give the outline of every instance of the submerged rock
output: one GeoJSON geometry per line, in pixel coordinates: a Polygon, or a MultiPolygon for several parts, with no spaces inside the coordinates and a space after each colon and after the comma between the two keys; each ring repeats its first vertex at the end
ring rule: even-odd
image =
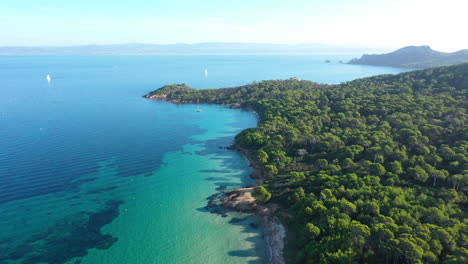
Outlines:
{"type": "Polygon", "coordinates": [[[216,188],[214,189],[218,191],[223,191],[227,189],[227,186],[226,185],[222,185],[216,188]]]}
{"type": "Polygon", "coordinates": [[[242,222],[247,219],[245,218],[240,218],[234,217],[228,222],[232,224],[242,222]]]}
{"type": "MultiPolygon", "coordinates": [[[[20,259],[22,264],[50,263],[59,264],[68,263],[71,259],[82,257],[87,255],[89,249],[108,249],[119,239],[108,234],[103,234],[101,229],[119,216],[119,208],[123,201],[117,200],[111,200],[105,203],[105,208],[96,212],[82,212],[62,219],[58,221],[50,228],[39,234],[33,235],[27,238],[19,244],[9,248],[1,248],[0,253],[0,263],[10,263],[20,259]]],[[[80,263],[78,260],[73,263],[80,263]]]]}

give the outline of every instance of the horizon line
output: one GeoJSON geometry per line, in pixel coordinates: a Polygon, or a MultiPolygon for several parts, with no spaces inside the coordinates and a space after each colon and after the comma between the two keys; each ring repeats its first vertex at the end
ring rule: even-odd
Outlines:
{"type": "MultiPolygon", "coordinates": [[[[42,45],[4,45],[0,44],[0,47],[4,48],[7,47],[22,47],[26,48],[41,47],[58,47],[62,48],[71,47],[78,47],[101,46],[113,46],[136,45],[143,45],[164,46],[187,45],[214,44],[233,44],[268,45],[295,46],[304,45],[317,45],[335,47],[363,48],[371,48],[376,49],[387,48],[393,48],[395,47],[383,46],[376,46],[371,44],[367,45],[363,44],[336,44],[316,42],[309,42],[287,43],[261,42],[234,42],[212,41],[208,41],[206,42],[185,42],[163,43],[136,42],[111,43],[101,44],[94,43],[82,44],[60,45],[48,45],[50,44],[42,45]]],[[[428,46],[426,45],[416,45],[419,46],[428,46]]]]}

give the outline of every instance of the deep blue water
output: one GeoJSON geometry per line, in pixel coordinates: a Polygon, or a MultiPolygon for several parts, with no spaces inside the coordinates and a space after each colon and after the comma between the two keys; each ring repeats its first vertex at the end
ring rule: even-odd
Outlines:
{"type": "MultiPolygon", "coordinates": [[[[0,263],[34,263],[45,262],[66,263],[90,253],[94,260],[78,259],[84,263],[91,263],[97,259],[102,263],[112,263],[112,250],[130,234],[123,228],[111,227],[107,236],[101,230],[114,221],[122,220],[122,206],[129,206],[138,192],[150,194],[152,190],[130,185],[130,181],[142,181],[146,178],[151,179],[151,186],[156,193],[172,184],[164,178],[170,174],[185,175],[191,171],[178,172],[177,167],[200,167],[196,179],[225,176],[232,172],[238,179],[228,184],[235,186],[244,184],[248,179],[248,164],[236,153],[217,149],[231,143],[234,135],[244,129],[255,125],[255,116],[249,112],[229,109],[219,106],[206,106],[203,114],[196,113],[192,105],[178,105],[147,100],[141,97],[150,91],[170,83],[185,83],[197,89],[238,86],[255,81],[296,77],[323,83],[337,83],[384,73],[399,73],[400,69],[339,64],[338,60],[349,60],[349,56],[254,55],[242,56],[221,56],[0,56],[0,173],[0,240],[0,263]],[[77,233],[89,234],[89,239],[81,242],[77,233]],[[198,158],[183,159],[191,150],[198,158]],[[58,247],[65,240],[69,242],[70,249],[58,247]],[[56,224],[67,219],[76,226],[56,224]],[[207,168],[224,166],[222,170],[201,169],[205,164],[207,168]],[[55,246],[36,246],[41,240],[55,246]],[[45,76],[51,74],[52,80],[48,85],[45,76]],[[94,248],[101,248],[100,253],[91,254],[94,248]],[[324,63],[324,59],[331,59],[333,63],[324,63]],[[51,238],[52,234],[58,235],[61,239],[51,238]],[[208,77],[203,73],[208,68],[208,77]]],[[[239,263],[251,261],[254,256],[243,258],[228,252],[237,252],[234,245],[218,249],[220,255],[205,253],[216,261],[239,263]]],[[[189,198],[203,204],[206,194],[215,193],[214,185],[189,178],[184,181],[192,181],[185,192],[200,189],[200,194],[189,198]]],[[[145,197],[137,207],[152,211],[150,204],[159,204],[165,197],[145,197]]],[[[153,256],[137,260],[133,263],[151,263],[166,260],[163,256],[153,256]]],[[[182,242],[173,242],[169,235],[161,243],[175,243],[170,254],[180,254],[178,247],[182,242]]],[[[233,236],[239,231],[226,224],[221,229],[233,236]]],[[[188,208],[197,206],[186,199],[176,202],[188,208]]],[[[198,226],[206,226],[206,221],[218,221],[202,216],[198,226]]],[[[213,222],[211,232],[216,233],[218,222],[213,222]]],[[[250,247],[257,247],[260,242],[252,239],[250,247]]],[[[172,193],[178,192],[177,181],[176,177],[172,193]]],[[[244,233],[255,234],[261,231],[251,230],[244,233]]],[[[192,220],[188,219],[182,225],[190,225],[192,220]]],[[[169,212],[177,217],[176,209],[169,212]]],[[[118,255],[125,260],[127,255],[118,255]]]]}

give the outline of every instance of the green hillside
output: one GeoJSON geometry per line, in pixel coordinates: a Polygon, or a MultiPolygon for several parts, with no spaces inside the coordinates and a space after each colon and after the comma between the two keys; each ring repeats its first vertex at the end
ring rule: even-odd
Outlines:
{"type": "Polygon", "coordinates": [[[253,153],[255,161],[261,168],[266,181],[264,186],[272,195],[271,202],[280,204],[282,208],[278,214],[287,228],[286,255],[288,263],[468,263],[468,204],[466,195],[468,191],[468,63],[454,66],[435,68],[392,75],[384,75],[357,80],[337,85],[326,85],[294,79],[287,80],[265,81],[235,88],[179,91],[167,94],[167,99],[176,101],[232,104],[238,103],[257,112],[262,120],[257,128],[247,129],[236,136],[236,143],[253,153]]]}

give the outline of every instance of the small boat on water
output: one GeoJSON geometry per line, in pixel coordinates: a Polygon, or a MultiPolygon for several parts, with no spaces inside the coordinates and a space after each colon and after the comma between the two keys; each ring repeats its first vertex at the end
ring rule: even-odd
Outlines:
{"type": "Polygon", "coordinates": [[[46,79],[48,82],[49,84],[51,82],[51,78],[49,74],[47,74],[46,79]]]}
{"type": "Polygon", "coordinates": [[[195,111],[199,112],[203,112],[202,111],[199,106],[199,99],[197,99],[197,110],[195,111]]]}

